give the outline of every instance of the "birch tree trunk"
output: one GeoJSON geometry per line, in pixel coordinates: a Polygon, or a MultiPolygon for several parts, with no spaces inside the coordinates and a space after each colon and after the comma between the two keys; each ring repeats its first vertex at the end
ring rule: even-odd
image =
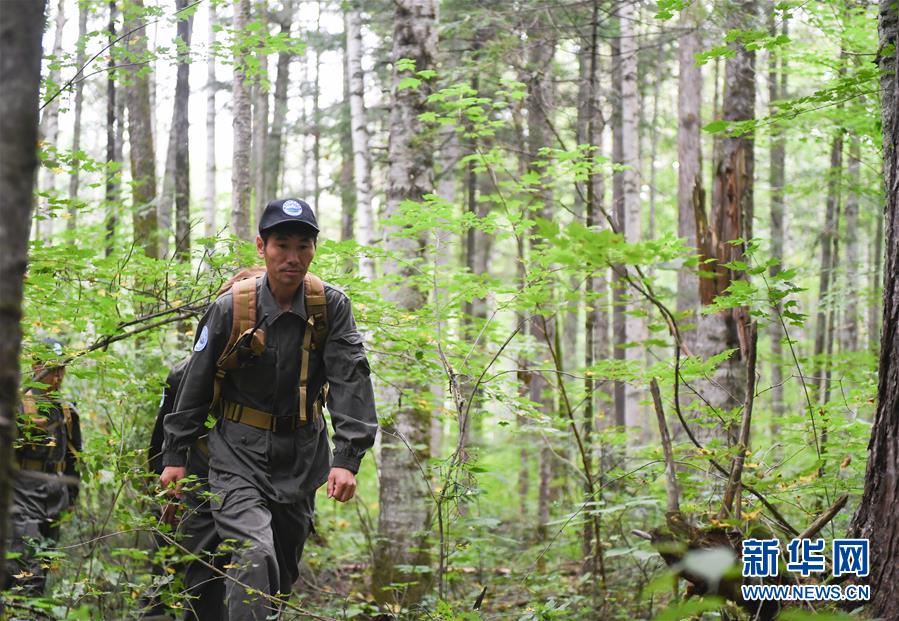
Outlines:
{"type": "MultiPolygon", "coordinates": [[[[452,204],[457,204],[459,187],[458,176],[453,169],[461,154],[459,135],[453,125],[447,125],[441,133],[440,141],[442,146],[437,155],[437,161],[440,177],[437,186],[437,195],[452,204]]],[[[431,385],[430,392],[434,397],[435,411],[440,413],[432,417],[430,448],[432,457],[440,460],[442,453],[444,417],[444,402],[447,396],[444,387],[445,380],[431,385]]],[[[451,263],[452,257],[451,247],[453,236],[450,232],[438,229],[435,233],[437,240],[433,259],[437,275],[445,274],[451,263]]],[[[434,292],[434,303],[439,307],[447,303],[445,286],[434,292]]],[[[447,322],[441,316],[441,334],[447,335],[447,322]]],[[[462,388],[463,396],[468,396],[470,387],[466,386],[462,388]]],[[[469,410],[470,415],[474,415],[475,409],[473,405],[469,410]]],[[[466,421],[465,428],[470,428],[470,421],[466,421]]],[[[467,438],[461,437],[461,441],[467,444],[467,438]]],[[[468,372],[462,368],[461,373],[468,372]]]]}
{"type": "MultiPolygon", "coordinates": [[[[251,240],[249,217],[251,205],[250,154],[251,128],[251,109],[246,76],[246,45],[241,41],[236,46],[234,73],[232,88],[233,140],[232,169],[232,202],[231,217],[233,232],[239,239],[251,240]]],[[[234,6],[233,27],[236,37],[240,38],[244,36],[250,14],[250,0],[236,0],[234,6]]]]}
{"type": "MultiPolygon", "coordinates": [[[[700,131],[701,125],[702,73],[696,61],[696,54],[702,50],[698,31],[699,27],[695,8],[681,12],[681,26],[685,33],[679,38],[678,59],[679,70],[678,79],[678,116],[679,120],[677,138],[678,184],[678,236],[684,238],[688,247],[695,248],[697,244],[696,237],[695,214],[697,209],[705,209],[705,192],[702,181],[702,157],[700,131]]],[[[682,268],[678,271],[676,308],[679,313],[690,313],[681,321],[692,324],[696,319],[698,285],[695,271],[682,268]]],[[[682,334],[693,335],[694,330],[682,334]]],[[[692,343],[693,338],[685,336],[692,343]]]]}
{"type": "Polygon", "coordinates": [[[255,206],[255,223],[259,221],[266,205],[271,198],[265,198],[265,165],[269,127],[268,120],[269,114],[268,71],[268,55],[258,51],[256,60],[258,74],[254,76],[251,89],[252,111],[251,152],[251,168],[253,180],[253,202],[255,206]]]}
{"type": "MultiPolygon", "coordinates": [[[[610,40],[611,69],[610,73],[611,81],[610,97],[612,108],[612,163],[618,165],[623,165],[623,161],[622,72],[622,57],[620,35],[610,40]]],[[[627,336],[625,314],[625,300],[627,293],[627,284],[616,269],[613,274],[613,356],[621,365],[625,364],[627,336]]],[[[619,169],[612,174],[612,216],[616,231],[622,234],[625,228],[626,213],[624,199],[624,173],[619,169]]],[[[614,425],[621,428],[626,427],[626,385],[624,381],[619,380],[614,382],[614,425]]]]}
{"type": "MultiPolygon", "coordinates": [[[[46,82],[49,94],[55,93],[62,85],[61,70],[63,50],[62,43],[63,32],[66,20],[65,12],[66,0],[59,0],[55,20],[54,41],[52,51],[52,57],[57,61],[50,70],[46,82]]],[[[57,97],[44,107],[40,122],[40,140],[44,149],[58,146],[59,120],[61,97],[57,97]]],[[[42,191],[54,193],[56,176],[51,167],[43,166],[41,170],[41,178],[39,185],[42,191]]],[[[52,233],[52,221],[49,217],[45,220],[33,220],[33,232],[35,239],[44,238],[48,240],[52,233]]],[[[42,205],[38,203],[37,212],[44,216],[49,216],[49,205],[42,205]]]]}
{"type": "Polygon", "coordinates": [[[218,22],[215,3],[208,3],[209,12],[208,19],[207,42],[208,50],[206,90],[206,158],[205,181],[205,237],[212,237],[216,235],[216,112],[216,97],[219,87],[216,77],[216,58],[214,52],[216,40],[216,29],[218,22]]]}
{"type": "MultiPolygon", "coordinates": [[[[271,128],[265,145],[266,151],[265,165],[262,172],[264,176],[263,200],[269,201],[279,195],[281,174],[283,166],[284,136],[288,105],[287,97],[290,75],[290,64],[294,56],[290,50],[285,50],[278,53],[277,68],[277,75],[273,99],[273,110],[271,128]]],[[[279,20],[282,33],[289,35],[294,18],[295,6],[293,0],[286,0],[279,20]]]]}
{"type": "MultiPolygon", "coordinates": [[[[380,468],[380,509],[373,584],[375,597],[382,602],[399,600],[407,604],[419,600],[427,586],[421,582],[428,573],[411,573],[399,570],[398,565],[429,566],[431,556],[427,538],[431,512],[427,482],[418,465],[428,461],[431,412],[410,397],[427,389],[408,381],[395,388],[386,389],[388,402],[395,404],[393,423],[384,426],[380,468]],[[412,583],[397,590],[384,588],[395,582],[412,583]],[[405,398],[401,398],[402,393],[411,393],[405,398]]],[[[402,201],[421,201],[424,195],[432,190],[432,150],[422,136],[420,114],[426,110],[427,80],[413,88],[399,88],[401,75],[394,64],[392,105],[390,110],[386,218],[399,214],[402,201]]],[[[414,60],[416,72],[433,68],[436,51],[436,30],[437,8],[434,0],[396,0],[392,57],[394,63],[404,58],[414,60]]],[[[403,238],[385,230],[385,248],[397,257],[385,260],[384,272],[400,279],[399,283],[385,292],[385,298],[402,310],[414,311],[425,303],[425,294],[410,284],[414,269],[402,260],[418,258],[422,244],[420,239],[403,238]]]]}
{"type": "Polygon", "coordinates": [[[899,618],[899,538],[899,520],[893,519],[899,512],[899,444],[895,441],[899,435],[899,264],[899,124],[899,67],[896,50],[899,15],[895,0],[881,0],[879,10],[880,50],[890,50],[889,54],[878,58],[881,71],[881,117],[882,121],[886,207],[885,211],[887,246],[884,285],[883,334],[879,367],[878,404],[869,444],[864,491],[850,529],[851,536],[870,539],[870,572],[868,580],[872,588],[872,599],[866,612],[884,619],[899,618]]]}
{"type": "MultiPolygon", "coordinates": [[[[135,241],[148,257],[158,257],[158,230],[155,158],[155,151],[151,124],[153,113],[150,103],[150,91],[148,75],[140,71],[146,67],[141,65],[129,69],[131,84],[125,89],[128,112],[132,188],[133,232],[135,241]]],[[[130,54],[136,63],[148,58],[147,35],[144,28],[131,34],[127,37],[130,54]]],[[[125,32],[134,29],[145,17],[144,0],[134,0],[125,6],[125,32]]]]}
{"type": "MultiPolygon", "coordinates": [[[[625,217],[623,231],[627,243],[635,243],[641,241],[641,208],[639,192],[639,131],[637,113],[639,107],[637,81],[638,76],[636,34],[633,27],[635,17],[634,4],[624,1],[617,10],[620,27],[621,100],[621,149],[622,163],[627,167],[622,173],[622,198],[625,217]]],[[[637,430],[631,439],[641,443],[648,438],[644,409],[639,405],[644,392],[633,381],[625,386],[625,420],[627,427],[637,430]]],[[[629,299],[625,321],[626,341],[632,345],[643,342],[647,338],[645,320],[636,314],[644,307],[636,293],[630,291],[626,293],[629,299]]],[[[639,368],[643,364],[643,347],[630,346],[625,350],[625,359],[639,368]]]]}
{"type": "MultiPolygon", "coordinates": [[[[720,140],[720,158],[716,161],[711,216],[707,221],[704,211],[697,211],[697,238],[701,257],[715,259],[707,269],[714,271],[714,278],[700,278],[700,302],[707,306],[735,280],[744,277],[722,265],[743,258],[745,248],[728,243],[736,239],[749,239],[752,235],[754,152],[752,135],[727,135],[720,140]]],[[[745,394],[745,373],[743,353],[747,343],[748,312],[744,307],[700,316],[698,323],[696,354],[705,359],[732,348],[735,352],[716,369],[709,381],[698,382],[694,385],[712,409],[698,418],[718,427],[709,429],[696,428],[697,435],[705,440],[714,437],[735,441],[736,425],[727,416],[729,412],[743,403],[745,394]]],[[[739,43],[734,43],[732,56],[725,61],[725,89],[722,107],[723,119],[729,122],[754,118],[755,83],[755,54],[739,43]]],[[[733,4],[726,18],[727,30],[750,29],[755,26],[757,8],[754,0],[742,0],[733,4]]]]}
{"type": "MultiPolygon", "coordinates": [[[[314,57],[314,73],[312,95],[312,119],[313,141],[312,156],[313,206],[316,213],[319,213],[321,190],[321,120],[320,97],[321,78],[320,74],[321,66],[321,53],[319,46],[315,46],[314,57]]],[[[322,6],[320,0],[316,0],[316,18],[315,31],[319,32],[321,28],[321,14],[322,6]]]]}
{"type": "Polygon", "coordinates": [[[0,325],[4,338],[0,340],[0,586],[6,583],[6,547],[9,535],[9,510],[14,472],[13,460],[19,397],[19,381],[23,284],[27,263],[27,253],[37,167],[38,112],[45,2],[41,0],[17,0],[7,3],[0,15],[0,107],[0,117],[0,209],[0,296],[2,303],[0,325]]]}
{"type": "MultiPolygon", "coordinates": [[[[353,174],[356,191],[356,240],[363,248],[372,244],[374,223],[371,194],[371,168],[369,152],[369,138],[364,101],[364,73],[362,67],[361,15],[358,6],[355,2],[351,9],[345,12],[345,24],[347,40],[347,71],[349,78],[352,147],[353,151],[353,174]]],[[[359,270],[362,277],[369,281],[375,277],[373,260],[363,253],[360,257],[359,270]]]]}
{"type": "MultiPolygon", "coordinates": [[[[70,243],[74,243],[79,203],[78,197],[80,182],[80,166],[74,165],[70,173],[68,193],[69,199],[68,219],[66,225],[70,243]]],[[[77,154],[81,147],[81,136],[83,101],[83,94],[84,80],[78,80],[75,89],[74,114],[72,149],[73,154],[77,154]]],[[[79,19],[76,64],[79,69],[85,64],[86,58],[85,52],[87,31],[87,25],[89,10],[87,6],[79,5],[79,19]]]]}

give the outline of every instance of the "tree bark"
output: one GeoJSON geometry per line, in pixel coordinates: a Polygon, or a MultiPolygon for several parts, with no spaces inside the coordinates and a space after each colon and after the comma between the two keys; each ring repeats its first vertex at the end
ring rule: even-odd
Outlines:
{"type": "MultiPolygon", "coordinates": [[[[321,192],[321,115],[320,102],[321,78],[320,74],[321,66],[321,53],[319,46],[315,46],[314,55],[314,73],[312,95],[312,135],[313,139],[312,156],[313,205],[315,212],[319,212],[321,192]]],[[[316,20],[315,31],[319,32],[321,28],[321,12],[322,8],[320,0],[316,0],[316,20]]]]}
{"type": "Polygon", "coordinates": [[[269,125],[268,56],[260,51],[256,53],[257,73],[253,78],[251,90],[252,110],[251,151],[251,168],[253,180],[253,199],[255,206],[255,222],[259,222],[266,205],[273,197],[269,198],[265,197],[265,162],[268,151],[267,146],[269,131],[269,125]]]}
{"type": "MultiPolygon", "coordinates": [[[[347,72],[349,79],[352,147],[353,151],[353,174],[356,191],[356,240],[363,248],[372,244],[374,221],[371,197],[371,185],[369,139],[364,101],[364,74],[361,63],[362,57],[361,19],[358,5],[354,3],[353,7],[345,13],[345,24],[347,36],[347,72]]],[[[360,258],[359,270],[362,277],[369,281],[375,277],[374,266],[371,258],[363,254],[360,258]]]]}
{"type": "MultiPolygon", "coordinates": [[[[251,239],[249,218],[251,205],[250,156],[251,128],[251,107],[247,88],[246,67],[247,50],[245,44],[240,43],[235,52],[235,62],[232,88],[233,140],[232,167],[232,202],[231,217],[233,232],[238,238],[246,240],[251,239]]],[[[250,0],[237,0],[234,5],[233,28],[237,37],[242,37],[249,21],[250,11],[250,0]]]]}
{"type": "MultiPolygon", "coordinates": [[[[150,89],[148,75],[140,73],[145,66],[141,65],[128,69],[131,84],[126,88],[126,99],[128,111],[130,153],[132,184],[132,216],[134,240],[148,257],[158,258],[158,230],[155,158],[152,124],[153,109],[150,104],[150,89]]],[[[127,37],[129,51],[133,62],[140,63],[148,58],[146,29],[139,29],[127,37]]],[[[133,0],[125,5],[125,32],[135,29],[145,18],[144,0],[133,0]]]]}
{"type": "Polygon", "coordinates": [[[0,341],[0,585],[5,584],[7,577],[5,564],[13,474],[13,447],[15,439],[19,397],[19,382],[23,281],[27,263],[28,243],[37,166],[38,112],[45,2],[41,0],[16,0],[6,3],[0,15],[0,110],[4,111],[0,118],[0,212],[0,305],[0,329],[5,336],[0,341]]]}
{"type": "MultiPolygon", "coordinates": [[[[189,80],[189,50],[191,42],[193,18],[192,12],[188,18],[180,17],[177,26],[179,45],[183,50],[179,55],[178,60],[175,95],[175,111],[172,130],[179,138],[176,146],[174,187],[175,197],[175,254],[180,261],[189,260],[191,247],[190,234],[190,192],[189,119],[189,99],[190,95],[189,80]]],[[[176,10],[181,11],[188,5],[188,0],[176,0],[176,10]]]]}
{"type": "MultiPolygon", "coordinates": [[[[427,588],[421,581],[427,574],[402,571],[397,565],[429,566],[431,557],[427,537],[431,511],[429,504],[427,480],[418,466],[429,459],[430,404],[421,405],[411,396],[425,391],[426,387],[407,381],[385,389],[387,401],[396,405],[392,422],[384,427],[380,469],[379,544],[375,547],[374,596],[381,602],[398,600],[408,604],[418,601],[427,588]],[[397,590],[386,590],[387,586],[397,582],[412,583],[397,590]]],[[[392,102],[389,121],[388,168],[385,217],[389,218],[398,214],[404,201],[421,201],[425,194],[432,191],[432,152],[423,134],[419,115],[427,109],[428,82],[424,79],[418,87],[399,89],[401,74],[394,65],[392,102]]],[[[436,24],[437,8],[434,0],[396,0],[392,57],[394,63],[404,58],[414,61],[416,72],[433,68],[436,51],[436,24]]],[[[421,239],[399,237],[387,229],[385,233],[385,247],[393,256],[385,261],[385,273],[400,277],[400,282],[384,292],[384,298],[402,310],[413,311],[425,304],[426,296],[412,284],[414,270],[408,263],[419,257],[423,244],[421,239]]]]}
{"type": "MultiPolygon", "coordinates": [[[[770,140],[770,164],[769,171],[770,201],[771,257],[781,262],[784,258],[785,176],[785,128],[779,126],[772,134],[770,140]]],[[[778,420],[785,415],[782,362],[783,350],[782,345],[783,329],[779,319],[769,323],[772,359],[771,366],[772,436],[776,435],[780,429],[778,420]]],[[[769,92],[769,113],[774,113],[777,100],[787,98],[787,74],[784,57],[780,51],[773,49],[769,52],[768,88],[769,92]]],[[[772,36],[776,36],[776,12],[772,10],[769,23],[769,30],[772,36]]],[[[785,36],[788,32],[787,16],[785,12],[782,17],[782,32],[785,36]]],[[[776,317],[781,317],[783,307],[779,300],[773,310],[776,317]]],[[[778,265],[773,265],[769,273],[773,276],[780,270],[778,265]]]]}
{"type": "MultiPolygon", "coordinates": [[[[727,268],[723,265],[744,258],[744,244],[734,245],[728,242],[738,239],[749,239],[752,235],[753,201],[754,143],[751,135],[726,135],[720,140],[720,158],[716,161],[711,216],[707,222],[703,210],[697,210],[697,238],[701,257],[715,259],[706,269],[713,272],[715,276],[700,279],[700,300],[703,305],[709,305],[735,280],[746,276],[727,268]]],[[[747,345],[748,311],[742,307],[704,315],[699,318],[695,353],[706,359],[729,349],[736,351],[717,367],[710,381],[696,382],[696,388],[714,410],[707,419],[719,426],[719,431],[697,429],[698,435],[708,438],[710,433],[736,442],[736,423],[723,417],[726,413],[744,403],[745,387],[744,357],[747,345]]],[[[755,84],[755,54],[740,43],[733,43],[734,55],[725,61],[725,91],[722,106],[723,119],[729,122],[747,120],[754,117],[755,84]]],[[[757,8],[754,0],[742,0],[733,5],[727,16],[727,30],[755,28],[757,8]]]]}
{"type": "MultiPolygon", "coordinates": [[[[107,68],[106,147],[105,197],[106,203],[105,230],[106,228],[105,253],[107,257],[111,254],[116,232],[118,219],[118,203],[120,196],[120,180],[119,173],[113,170],[114,165],[121,162],[117,129],[123,121],[118,112],[119,108],[116,95],[116,84],[113,68],[115,64],[115,49],[111,47],[107,68]]],[[[108,45],[112,46],[116,36],[115,26],[116,6],[116,0],[109,0],[109,14],[107,32],[108,45]]]]}
{"type": "MultiPolygon", "coordinates": [[[[289,71],[294,55],[290,50],[285,50],[278,53],[277,68],[277,75],[273,99],[273,110],[271,128],[266,143],[266,162],[263,169],[264,179],[264,200],[271,200],[279,195],[281,174],[283,166],[284,136],[288,107],[287,96],[290,76],[289,71]]],[[[286,0],[279,20],[282,33],[289,34],[294,17],[295,7],[293,0],[286,0]]]]}
{"type": "Polygon", "coordinates": [[[880,55],[881,81],[881,117],[882,121],[886,207],[886,256],[884,286],[883,332],[879,368],[878,403],[869,445],[864,491],[850,529],[852,536],[870,539],[870,573],[867,579],[872,588],[869,614],[886,619],[899,618],[899,525],[899,520],[893,519],[899,512],[899,419],[899,263],[899,140],[899,87],[899,64],[896,51],[899,12],[895,0],[880,0],[880,51],[890,50],[889,55],[880,55]]]}
{"type": "Polygon", "coordinates": [[[208,3],[209,12],[207,36],[209,55],[207,62],[206,99],[206,158],[205,181],[205,237],[212,237],[216,235],[216,118],[216,97],[219,87],[216,77],[216,57],[214,53],[216,38],[216,27],[218,22],[215,3],[208,3]]]}
{"type": "MultiPolygon", "coordinates": [[[[528,70],[529,76],[527,104],[528,151],[531,171],[540,174],[543,187],[539,196],[542,203],[535,213],[535,217],[552,220],[554,198],[551,184],[552,180],[542,168],[546,165],[537,163],[548,159],[540,151],[551,146],[550,125],[555,102],[552,63],[555,53],[555,41],[546,35],[529,45],[528,70]]],[[[556,340],[555,318],[538,304],[530,319],[530,334],[534,341],[536,352],[532,364],[538,369],[554,368],[550,347],[556,340]]],[[[544,437],[541,442],[538,489],[537,525],[539,541],[547,539],[550,514],[550,487],[552,483],[554,455],[549,444],[550,438],[544,437]]],[[[543,415],[551,419],[555,416],[554,398],[547,375],[539,371],[530,371],[529,397],[543,415]]],[[[531,253],[536,253],[543,242],[535,229],[531,234],[531,253]]],[[[553,287],[547,282],[544,297],[550,307],[554,302],[553,287]]],[[[535,26],[541,30],[549,26],[549,21],[539,14],[535,26]]]]}
{"type": "MultiPolygon", "coordinates": [[[[678,62],[679,66],[678,83],[678,115],[679,121],[677,137],[678,184],[678,236],[685,239],[686,245],[691,248],[696,248],[695,212],[697,208],[705,209],[705,192],[702,181],[702,158],[700,133],[701,123],[702,73],[694,58],[701,48],[695,9],[681,13],[681,26],[686,32],[679,38],[678,62]]],[[[698,286],[695,272],[684,268],[678,271],[678,283],[676,308],[679,313],[688,313],[682,321],[693,324],[696,320],[698,286]]]]}
{"type": "Polygon", "coordinates": [[[853,135],[850,140],[847,168],[848,188],[845,209],[845,243],[846,247],[845,270],[846,277],[845,286],[845,295],[846,303],[845,314],[842,328],[840,332],[841,338],[841,351],[846,352],[854,352],[858,350],[858,299],[859,289],[857,281],[859,276],[858,254],[858,228],[860,176],[860,141],[857,135],[853,135]]]}
{"type": "MultiPolygon", "coordinates": [[[[69,242],[74,244],[79,202],[78,196],[80,183],[79,171],[81,166],[73,165],[70,173],[68,193],[69,197],[68,219],[66,224],[66,228],[69,235],[69,242]]],[[[81,148],[81,136],[83,101],[83,92],[84,80],[79,80],[75,87],[74,116],[72,146],[73,155],[77,155],[81,148]]],[[[78,68],[82,67],[86,60],[85,50],[87,33],[87,24],[89,11],[88,7],[80,5],[79,10],[78,43],[77,43],[76,64],[78,68]]]]}
{"type": "MultiPolygon", "coordinates": [[[[62,40],[66,17],[65,12],[66,0],[59,0],[55,19],[54,42],[51,54],[56,61],[55,66],[50,69],[46,82],[46,86],[48,93],[52,94],[62,86],[61,73],[63,50],[63,44],[62,40]]],[[[44,150],[58,146],[59,120],[61,97],[57,97],[45,106],[40,121],[40,129],[41,143],[44,150]]],[[[44,220],[35,219],[33,223],[35,239],[49,239],[52,234],[52,215],[50,211],[50,202],[42,207],[38,204],[37,211],[44,220]]],[[[44,166],[41,170],[41,180],[39,184],[42,191],[54,193],[56,188],[56,175],[53,171],[51,166],[44,166]]]]}
{"type": "MultiPolygon", "coordinates": [[[[624,156],[623,147],[622,84],[622,58],[620,37],[613,37],[610,42],[611,68],[610,74],[611,80],[610,98],[612,107],[612,163],[619,166],[623,165],[624,156]]],[[[619,269],[614,270],[612,290],[613,300],[613,357],[621,366],[625,364],[627,338],[625,313],[627,285],[620,273],[619,269]]],[[[620,233],[624,232],[626,216],[624,197],[624,178],[623,171],[619,169],[612,173],[612,216],[616,231],[620,233]]],[[[623,429],[627,425],[626,410],[626,382],[619,380],[614,382],[614,425],[623,429]]]]}
{"type": "MultiPolygon", "coordinates": [[[[627,168],[622,171],[622,198],[625,217],[623,233],[627,242],[634,243],[641,241],[642,218],[639,191],[639,129],[637,115],[639,106],[637,81],[638,75],[636,33],[634,29],[635,12],[633,3],[623,2],[617,12],[620,26],[621,100],[621,150],[622,162],[627,168]]],[[[625,359],[636,367],[643,366],[643,347],[632,346],[647,339],[645,319],[637,314],[644,308],[639,298],[634,292],[627,292],[625,326],[626,342],[632,345],[625,350],[625,359]]],[[[625,425],[634,430],[635,435],[630,437],[640,443],[648,439],[648,429],[645,409],[639,404],[646,391],[639,389],[636,381],[625,385],[625,425]]]]}
{"type": "MultiPolygon", "coordinates": [[[[451,204],[458,204],[459,178],[453,169],[461,155],[461,147],[458,133],[453,125],[447,125],[441,133],[440,139],[442,146],[437,154],[437,163],[440,175],[437,187],[437,195],[451,204]]],[[[441,378],[442,381],[433,383],[429,389],[434,398],[434,410],[440,414],[433,415],[430,434],[431,441],[430,448],[432,458],[442,459],[444,417],[442,414],[446,397],[445,378],[441,378]]],[[[444,230],[436,230],[437,246],[434,251],[435,270],[441,281],[445,282],[444,274],[448,273],[453,260],[452,246],[453,236],[451,232],[444,230]]],[[[447,303],[446,288],[442,287],[434,293],[434,305],[440,308],[447,303]]],[[[438,320],[441,324],[441,334],[446,335],[448,331],[447,321],[442,315],[438,320]]],[[[470,387],[462,385],[463,396],[468,396],[470,387]]],[[[469,416],[474,415],[476,408],[472,405],[469,409],[469,416]]],[[[463,436],[459,439],[467,445],[467,438],[463,436]]],[[[470,428],[470,420],[465,423],[466,430],[470,428]]],[[[461,374],[467,374],[467,369],[460,369],[461,374]]],[[[464,315],[461,320],[465,324],[467,320],[464,315]]],[[[467,339],[468,344],[475,341],[467,339]]],[[[459,423],[464,423],[459,416],[459,423]]]]}

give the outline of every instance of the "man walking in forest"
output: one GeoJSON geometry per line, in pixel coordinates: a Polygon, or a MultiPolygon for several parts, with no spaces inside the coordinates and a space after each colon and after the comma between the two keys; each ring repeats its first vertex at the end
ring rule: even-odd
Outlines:
{"type": "Polygon", "coordinates": [[[32,365],[33,376],[32,385],[23,395],[18,423],[18,439],[15,446],[15,461],[19,468],[15,475],[9,551],[18,554],[11,561],[9,583],[3,586],[23,595],[35,597],[42,595],[46,584],[46,559],[40,558],[39,551],[56,545],[59,538],[59,521],[63,513],[74,506],[79,487],[77,457],[82,448],[79,418],[74,407],[60,398],[58,393],[65,375],[65,367],[57,363],[63,357],[63,346],[59,341],[48,339],[41,343],[41,348],[32,365]]]}
{"type": "Polygon", "coordinates": [[[355,476],[365,451],[373,444],[377,426],[369,367],[347,296],[307,272],[315,254],[319,228],[311,208],[297,198],[270,201],[260,218],[257,252],[265,261],[266,273],[259,278],[242,281],[211,305],[199,325],[193,351],[179,390],[174,412],[166,416],[162,485],[175,484],[174,494],[180,494],[178,483],[185,476],[187,451],[206,430],[205,421],[211,412],[217,419],[209,434],[209,477],[214,521],[219,538],[236,541],[225,588],[229,619],[264,619],[280,608],[272,598],[288,594],[298,575],[298,563],[312,526],[315,490],[327,481],[328,495],[344,503],[354,496],[356,485],[355,476]],[[332,456],[321,411],[325,401],[332,421],[335,447],[332,456]]]}

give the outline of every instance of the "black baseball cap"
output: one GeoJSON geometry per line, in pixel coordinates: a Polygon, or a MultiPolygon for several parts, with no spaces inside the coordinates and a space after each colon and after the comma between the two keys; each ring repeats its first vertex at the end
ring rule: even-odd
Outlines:
{"type": "Polygon", "coordinates": [[[272,200],[267,204],[260,219],[258,228],[260,234],[282,224],[294,222],[310,227],[318,234],[319,230],[315,216],[311,208],[305,201],[294,198],[272,200]]]}

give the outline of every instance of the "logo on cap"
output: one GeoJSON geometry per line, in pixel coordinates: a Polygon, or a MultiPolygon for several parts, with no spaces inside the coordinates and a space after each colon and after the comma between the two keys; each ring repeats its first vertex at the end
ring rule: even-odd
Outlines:
{"type": "Polygon", "coordinates": [[[302,212],[302,205],[298,202],[294,200],[286,200],[282,206],[282,211],[287,215],[293,217],[299,216],[302,212]]]}

